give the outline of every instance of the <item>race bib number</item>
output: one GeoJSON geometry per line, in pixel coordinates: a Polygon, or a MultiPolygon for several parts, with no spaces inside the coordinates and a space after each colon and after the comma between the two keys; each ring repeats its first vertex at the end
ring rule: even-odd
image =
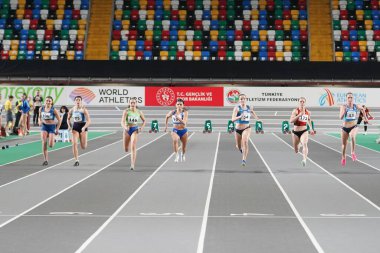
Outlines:
{"type": "Polygon", "coordinates": [[[81,122],[82,120],[82,116],[80,112],[74,112],[73,115],[74,122],[81,122]]]}
{"type": "Polygon", "coordinates": [[[173,123],[181,123],[177,117],[177,115],[173,115],[172,118],[173,123]]]}
{"type": "Polygon", "coordinates": [[[305,114],[301,115],[301,117],[299,119],[299,121],[303,122],[307,122],[309,118],[307,114],[305,114]]]}
{"type": "Polygon", "coordinates": [[[356,112],[354,111],[350,111],[352,110],[348,111],[347,112],[346,118],[349,119],[351,119],[352,120],[356,118],[356,112]]]}
{"type": "Polygon", "coordinates": [[[128,118],[128,123],[132,124],[136,124],[138,121],[138,117],[134,117],[130,116],[128,118]]]}
{"type": "Polygon", "coordinates": [[[251,116],[250,112],[243,112],[242,116],[241,120],[242,118],[242,121],[249,121],[250,120],[250,116],[251,116]]]}
{"type": "Polygon", "coordinates": [[[53,115],[49,112],[42,112],[42,116],[41,114],[43,120],[52,120],[53,119],[53,115]]]}

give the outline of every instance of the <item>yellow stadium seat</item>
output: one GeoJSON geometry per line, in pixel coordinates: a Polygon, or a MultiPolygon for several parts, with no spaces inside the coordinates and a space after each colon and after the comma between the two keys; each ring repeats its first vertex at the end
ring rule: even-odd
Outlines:
{"type": "Polygon", "coordinates": [[[251,51],[254,52],[258,52],[259,50],[259,41],[251,41],[251,51]]]}
{"type": "Polygon", "coordinates": [[[168,51],[161,51],[160,54],[160,60],[168,60],[168,51]]]}
{"type": "Polygon", "coordinates": [[[201,51],[194,51],[193,56],[193,60],[197,61],[201,60],[201,51]]]}

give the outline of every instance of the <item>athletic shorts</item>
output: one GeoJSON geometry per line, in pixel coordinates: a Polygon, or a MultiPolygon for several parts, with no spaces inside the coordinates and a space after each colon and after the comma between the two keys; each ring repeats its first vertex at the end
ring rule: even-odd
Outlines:
{"type": "Polygon", "coordinates": [[[53,133],[54,135],[56,126],[55,124],[42,124],[41,131],[44,131],[50,133],[48,134],[53,133]]]}
{"type": "Polygon", "coordinates": [[[130,136],[132,136],[133,133],[137,131],[138,131],[138,126],[132,126],[134,127],[129,127],[129,129],[126,133],[130,136]]]}
{"type": "Polygon", "coordinates": [[[6,114],[6,121],[8,122],[12,122],[13,120],[13,116],[12,111],[7,111],[6,114]]]}
{"type": "Polygon", "coordinates": [[[348,135],[355,127],[356,129],[357,125],[354,126],[349,128],[343,127],[342,126],[342,130],[346,132],[348,135]]]}
{"type": "MultiPolygon", "coordinates": [[[[84,122],[74,122],[72,130],[77,132],[80,133],[82,132],[82,128],[84,127],[86,123],[84,122]]],[[[85,131],[88,131],[88,128],[86,128],[85,131]]]]}
{"type": "Polygon", "coordinates": [[[302,138],[301,137],[303,134],[304,133],[308,131],[307,129],[299,131],[292,130],[293,134],[295,134],[298,138],[302,138]]]}
{"type": "Polygon", "coordinates": [[[181,130],[174,128],[173,127],[173,132],[177,134],[181,139],[182,137],[182,136],[186,134],[188,132],[187,128],[181,130]]]}
{"type": "Polygon", "coordinates": [[[247,129],[251,127],[249,126],[243,129],[235,129],[235,132],[239,134],[239,135],[243,135],[241,134],[247,129]]]}

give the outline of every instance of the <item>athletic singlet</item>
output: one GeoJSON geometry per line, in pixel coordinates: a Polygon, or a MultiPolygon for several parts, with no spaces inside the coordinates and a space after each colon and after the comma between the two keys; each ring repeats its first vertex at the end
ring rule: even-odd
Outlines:
{"type": "MultiPolygon", "coordinates": [[[[305,114],[301,115],[294,124],[296,126],[306,126],[308,121],[310,117],[309,111],[305,109],[305,114]]],[[[300,112],[299,108],[297,108],[296,114],[298,115],[300,112]]]]}
{"type": "Polygon", "coordinates": [[[358,109],[357,108],[356,104],[353,104],[353,108],[348,108],[346,104],[346,107],[344,116],[343,121],[347,122],[351,122],[356,120],[357,114],[358,109]]]}
{"type": "Polygon", "coordinates": [[[249,124],[250,122],[250,117],[251,115],[250,108],[247,104],[246,109],[243,109],[240,104],[238,107],[238,111],[237,116],[243,115],[238,121],[237,119],[237,123],[242,124],[249,124]]]}
{"type": "Polygon", "coordinates": [[[131,125],[129,124],[135,125],[137,124],[140,118],[140,113],[137,109],[134,113],[132,110],[128,109],[127,114],[126,120],[127,124],[131,125]]]}
{"type": "Polygon", "coordinates": [[[55,107],[51,107],[51,109],[49,111],[45,112],[45,107],[44,105],[41,109],[41,116],[42,120],[53,120],[55,119],[54,108],[55,107]]]}
{"type": "Polygon", "coordinates": [[[82,109],[73,110],[72,116],[74,120],[74,122],[82,123],[80,122],[86,122],[85,116],[84,113],[84,108],[80,108],[82,109]]]}
{"type": "MultiPolygon", "coordinates": [[[[172,114],[172,122],[174,125],[183,124],[183,123],[178,120],[176,114],[176,110],[174,110],[172,114]]],[[[179,115],[179,116],[181,119],[182,121],[184,118],[184,112],[181,112],[179,115]]]]}

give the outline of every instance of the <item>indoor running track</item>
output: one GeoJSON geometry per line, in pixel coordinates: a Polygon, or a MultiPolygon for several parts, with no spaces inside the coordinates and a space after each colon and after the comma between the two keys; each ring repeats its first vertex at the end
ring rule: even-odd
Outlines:
{"type": "Polygon", "coordinates": [[[136,171],[129,171],[130,157],[123,150],[120,131],[89,142],[88,150],[81,152],[80,167],[74,167],[70,148],[64,148],[50,153],[49,167],[41,167],[42,157],[37,156],[0,167],[0,244],[2,253],[14,252],[43,253],[78,252],[179,253],[219,253],[244,252],[292,253],[325,252],[335,253],[380,252],[380,172],[379,153],[362,147],[357,147],[358,162],[348,161],[345,168],[340,167],[339,139],[320,133],[309,141],[310,159],[306,167],[302,167],[300,154],[295,154],[290,145],[291,136],[277,133],[252,134],[247,167],[240,167],[241,155],[235,148],[233,135],[225,133],[204,134],[200,132],[191,133],[186,161],[181,163],[175,163],[169,134],[162,133],[152,134],[144,133],[139,136],[136,171]]]}

